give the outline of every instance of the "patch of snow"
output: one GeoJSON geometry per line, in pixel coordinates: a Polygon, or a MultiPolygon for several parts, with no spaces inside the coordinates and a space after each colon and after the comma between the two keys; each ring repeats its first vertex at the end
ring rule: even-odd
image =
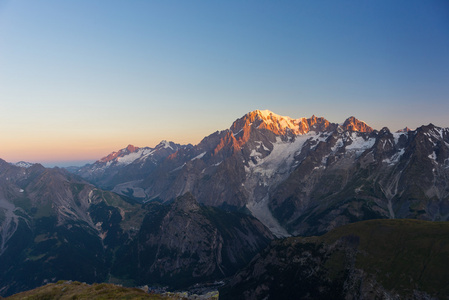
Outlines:
{"type": "Polygon", "coordinates": [[[342,139],[340,137],[332,148],[331,149],[333,153],[334,151],[334,153],[340,148],[344,145],[344,143],[342,139]]]}
{"type": "MultiPolygon", "coordinates": [[[[367,140],[366,140],[361,136],[353,136],[352,141],[352,142],[350,145],[346,146],[346,150],[364,150],[372,148],[375,142],[375,138],[370,138],[367,140]]],[[[355,132],[352,133],[355,134],[355,132]]]]}
{"type": "Polygon", "coordinates": [[[164,148],[169,148],[173,150],[175,150],[170,146],[170,142],[169,142],[165,140],[164,140],[159,144],[162,144],[164,148]]]}
{"type": "Polygon", "coordinates": [[[243,128],[238,131],[239,132],[233,133],[233,136],[235,136],[239,134],[239,133],[243,131],[243,128]]]}
{"type": "Polygon", "coordinates": [[[404,153],[405,151],[405,149],[401,149],[390,158],[387,158],[382,161],[383,162],[390,164],[388,165],[393,165],[397,163],[400,159],[404,153]]]}
{"type": "Polygon", "coordinates": [[[208,152],[204,152],[195,157],[190,160],[192,161],[198,159],[200,159],[208,152]]]}
{"type": "Polygon", "coordinates": [[[428,156],[429,158],[435,161],[437,157],[435,151],[434,151],[429,155],[428,156]]]}
{"type": "Polygon", "coordinates": [[[122,165],[126,165],[130,164],[136,160],[141,157],[141,151],[139,150],[136,152],[130,153],[124,156],[120,157],[117,158],[117,164],[122,165]]]}
{"type": "MultiPolygon", "coordinates": [[[[139,159],[141,159],[145,157],[149,157],[151,155],[155,152],[155,149],[147,148],[142,148],[137,151],[120,157],[117,157],[116,162],[117,160],[116,164],[124,166],[124,165],[128,165],[134,162],[139,159]]],[[[106,167],[109,167],[113,162],[114,161],[109,161],[106,165],[106,167]]]]}
{"type": "Polygon", "coordinates": [[[404,132],[394,132],[396,133],[392,133],[394,140],[395,145],[397,145],[401,136],[406,134],[402,133],[404,132]]]}
{"type": "Polygon", "coordinates": [[[14,164],[14,165],[18,167],[28,168],[34,165],[35,164],[23,161],[20,161],[14,164]]]}
{"type": "Polygon", "coordinates": [[[149,156],[153,154],[156,150],[157,149],[153,149],[149,148],[150,149],[145,149],[143,150],[141,158],[144,158],[149,156]]]}
{"type": "Polygon", "coordinates": [[[315,141],[315,145],[312,146],[311,149],[312,150],[316,148],[320,142],[325,142],[329,135],[327,134],[322,134],[318,133],[309,140],[314,141],[315,141]]]}
{"type": "Polygon", "coordinates": [[[170,171],[170,173],[180,170],[187,164],[185,163],[184,162],[181,166],[174,169],[170,171]]]}
{"type": "Polygon", "coordinates": [[[273,149],[271,153],[267,156],[260,160],[258,164],[256,165],[250,161],[249,164],[251,171],[267,177],[270,177],[276,173],[282,172],[283,173],[287,171],[293,162],[294,156],[298,149],[301,149],[304,144],[310,137],[310,135],[300,135],[302,136],[297,136],[294,142],[283,142],[280,137],[276,137],[276,141],[273,145],[273,149]]]}
{"type": "Polygon", "coordinates": [[[322,159],[321,163],[322,165],[326,165],[327,163],[327,162],[329,155],[325,155],[322,159]]]}
{"type": "Polygon", "coordinates": [[[440,139],[441,137],[441,141],[443,138],[443,132],[444,132],[443,128],[436,128],[434,129],[438,132],[440,139]]]}
{"type": "Polygon", "coordinates": [[[262,154],[258,152],[254,149],[253,149],[250,155],[250,157],[258,157],[262,156],[262,154]]]}

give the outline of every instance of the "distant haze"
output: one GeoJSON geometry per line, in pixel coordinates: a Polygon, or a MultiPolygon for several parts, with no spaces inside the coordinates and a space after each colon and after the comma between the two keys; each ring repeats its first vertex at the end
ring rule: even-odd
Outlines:
{"type": "Polygon", "coordinates": [[[94,162],[94,160],[82,160],[78,161],[46,161],[40,162],[43,166],[48,168],[57,167],[69,167],[73,166],[77,167],[86,165],[94,162]]]}

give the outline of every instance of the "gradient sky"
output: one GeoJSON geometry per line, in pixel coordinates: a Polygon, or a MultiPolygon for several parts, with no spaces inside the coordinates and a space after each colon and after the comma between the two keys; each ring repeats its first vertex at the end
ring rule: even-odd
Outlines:
{"type": "Polygon", "coordinates": [[[98,159],[129,144],[140,146],[154,146],[164,139],[180,143],[196,143],[214,131],[229,128],[234,120],[255,109],[268,109],[278,114],[296,118],[317,115],[339,124],[352,114],[376,129],[386,126],[395,131],[406,126],[413,128],[430,123],[449,128],[449,1],[390,1],[180,1],[99,1],[86,0],[68,1],[0,0],[0,158],[13,162],[22,160],[53,165],[75,164],[98,159]]]}

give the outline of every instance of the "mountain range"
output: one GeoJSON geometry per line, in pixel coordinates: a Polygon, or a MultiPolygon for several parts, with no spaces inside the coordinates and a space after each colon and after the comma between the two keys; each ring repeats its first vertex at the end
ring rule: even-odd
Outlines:
{"type": "Polygon", "coordinates": [[[227,212],[211,207],[200,206],[191,194],[187,194],[166,205],[155,202],[141,204],[112,192],[99,189],[79,177],[59,168],[47,169],[37,163],[27,167],[19,167],[0,160],[0,271],[0,295],[8,295],[65,278],[85,282],[113,282],[132,285],[167,285],[173,288],[187,287],[195,283],[221,279],[231,275],[248,263],[250,259],[273,239],[271,232],[252,216],[236,212],[227,212]]]}
{"type": "Polygon", "coordinates": [[[322,234],[337,226],[361,220],[377,218],[413,218],[427,220],[447,220],[449,216],[449,129],[437,127],[431,124],[413,130],[407,129],[392,133],[387,127],[377,131],[354,117],[350,117],[340,124],[332,123],[321,117],[293,119],[277,115],[269,111],[255,110],[234,121],[229,129],[215,132],[205,138],[197,145],[179,145],[164,141],[154,148],[137,148],[130,145],[74,172],[87,180],[102,187],[143,202],[154,200],[165,202],[189,192],[202,204],[236,210],[248,210],[278,236],[322,234]]]}
{"type": "MultiPolygon", "coordinates": [[[[449,233],[446,223],[449,217],[449,129],[428,124],[413,130],[406,128],[395,133],[384,127],[379,131],[352,116],[340,124],[332,123],[321,117],[293,119],[265,111],[257,110],[246,114],[232,123],[229,129],[212,133],[196,145],[184,145],[163,141],[153,148],[128,146],[80,168],[48,169],[38,164],[0,162],[0,296],[6,296],[61,279],[88,282],[107,282],[129,285],[160,285],[175,289],[186,289],[195,285],[224,281],[223,296],[231,299],[244,290],[254,291],[255,299],[285,295],[286,300],[294,290],[282,288],[285,283],[271,280],[273,276],[286,277],[311,285],[303,290],[303,297],[324,297],[335,292],[340,298],[347,298],[359,283],[366,287],[360,295],[386,293],[393,298],[411,294],[442,297],[438,286],[422,284],[427,267],[442,275],[441,267],[448,269],[447,263],[424,264],[422,273],[410,277],[416,284],[403,287],[391,285],[382,276],[389,268],[372,269],[371,264],[378,264],[383,259],[370,252],[364,241],[373,237],[374,228],[407,228],[400,232],[419,233],[411,238],[429,245],[424,250],[418,247],[406,255],[413,257],[445,253],[444,235],[449,233]],[[309,278],[297,270],[314,267],[317,271],[309,278]],[[367,253],[370,263],[367,267],[359,256],[367,253]],[[432,226],[439,223],[439,235],[433,236],[432,226]],[[419,219],[424,223],[411,223],[406,219],[419,219]],[[284,262],[294,262],[286,272],[284,262]],[[372,224],[359,222],[373,219],[372,224]],[[432,235],[431,243],[425,238],[432,235]]],[[[375,243],[393,243],[397,235],[380,235],[375,243]]],[[[401,254],[391,249],[384,256],[401,254]]],[[[249,293],[244,299],[252,299],[249,293]]]]}

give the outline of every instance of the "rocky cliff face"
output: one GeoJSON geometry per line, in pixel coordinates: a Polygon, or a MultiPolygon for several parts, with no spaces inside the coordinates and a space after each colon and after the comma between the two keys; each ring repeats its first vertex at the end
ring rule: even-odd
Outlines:
{"type": "Polygon", "coordinates": [[[102,191],[78,177],[70,174],[62,169],[47,169],[38,164],[28,167],[18,167],[0,160],[0,268],[3,272],[0,278],[0,294],[4,295],[38,286],[62,278],[68,278],[91,282],[104,280],[108,273],[105,261],[108,256],[108,247],[113,247],[134,235],[136,223],[142,220],[137,211],[138,205],[126,202],[119,196],[110,192],[102,191]],[[129,214],[133,215],[134,220],[129,220],[129,214]]]}
{"type": "Polygon", "coordinates": [[[447,245],[449,226],[448,222],[431,222],[408,220],[376,220],[357,223],[339,228],[319,237],[299,238],[289,238],[275,241],[263,251],[245,268],[236,274],[220,291],[220,299],[427,299],[446,298],[449,292],[447,282],[440,279],[449,276],[448,262],[443,258],[449,249],[447,245]]]}
{"type": "Polygon", "coordinates": [[[99,189],[78,177],[58,168],[47,169],[38,164],[28,167],[18,167],[0,160],[0,268],[3,272],[0,278],[0,295],[4,296],[65,278],[86,282],[101,282],[109,280],[147,284],[161,283],[185,288],[189,284],[212,279],[221,279],[232,274],[244,265],[273,238],[270,231],[255,218],[237,212],[233,213],[200,206],[191,194],[184,196],[169,205],[154,203],[140,204],[122,196],[99,189]]]}
{"type": "Polygon", "coordinates": [[[186,194],[167,206],[156,203],[146,204],[145,209],[149,212],[143,222],[137,238],[123,248],[123,260],[118,260],[114,269],[116,274],[124,273],[135,279],[138,284],[142,284],[150,282],[165,284],[178,288],[202,281],[212,281],[232,275],[240,268],[247,264],[256,253],[268,245],[269,241],[273,239],[272,233],[253,217],[234,212],[226,212],[209,207],[200,206],[191,194],[186,194]],[[126,270],[134,265],[135,270],[126,270]],[[147,266],[141,269],[137,266],[147,266]]]}
{"type": "Polygon", "coordinates": [[[367,134],[344,132],[340,134],[333,133],[305,156],[302,162],[271,194],[270,208],[278,219],[294,234],[312,234],[323,233],[340,225],[356,221],[375,218],[413,218],[429,220],[447,220],[449,215],[448,205],[449,201],[448,184],[446,179],[448,175],[448,130],[429,125],[407,133],[391,133],[385,128],[380,131],[367,134]]]}

